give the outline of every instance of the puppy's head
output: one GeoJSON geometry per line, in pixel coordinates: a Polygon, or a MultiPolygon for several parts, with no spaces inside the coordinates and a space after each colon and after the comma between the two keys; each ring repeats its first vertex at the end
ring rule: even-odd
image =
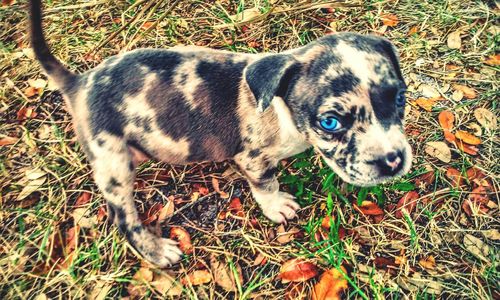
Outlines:
{"type": "Polygon", "coordinates": [[[344,33],[324,37],[311,44],[288,53],[268,56],[261,59],[247,67],[245,77],[258,102],[259,109],[266,110],[274,96],[282,97],[290,110],[290,114],[298,130],[311,145],[320,153],[331,168],[344,180],[355,185],[366,186],[374,185],[405,174],[411,166],[411,149],[403,132],[403,122],[405,99],[405,84],[400,71],[398,58],[395,48],[388,40],[378,37],[344,33]]]}

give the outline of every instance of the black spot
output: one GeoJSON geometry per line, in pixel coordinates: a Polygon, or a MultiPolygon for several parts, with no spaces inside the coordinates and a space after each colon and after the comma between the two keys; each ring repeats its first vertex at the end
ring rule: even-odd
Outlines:
{"type": "Polygon", "coordinates": [[[129,165],[129,171],[133,172],[135,169],[135,167],[132,160],[131,162],[130,160],[129,165]]]}
{"type": "Polygon", "coordinates": [[[105,142],[105,140],[101,138],[98,138],[97,141],[97,143],[99,147],[103,146],[103,145],[105,142]]]}
{"type": "Polygon", "coordinates": [[[274,178],[274,177],[278,170],[276,167],[272,167],[263,172],[259,179],[261,181],[266,181],[270,179],[274,178]]]}
{"type": "Polygon", "coordinates": [[[112,193],[115,187],[123,185],[117,181],[116,178],[112,177],[111,177],[109,181],[107,187],[106,185],[105,192],[108,193],[112,193]]]}
{"type": "Polygon", "coordinates": [[[354,90],[354,88],[360,84],[360,79],[353,74],[351,70],[345,70],[342,74],[336,77],[330,81],[331,85],[331,95],[335,97],[338,97],[346,93],[354,90]]]}
{"type": "Polygon", "coordinates": [[[261,150],[257,149],[254,149],[250,151],[249,152],[248,154],[250,158],[255,158],[257,157],[262,153],[261,150]]]}

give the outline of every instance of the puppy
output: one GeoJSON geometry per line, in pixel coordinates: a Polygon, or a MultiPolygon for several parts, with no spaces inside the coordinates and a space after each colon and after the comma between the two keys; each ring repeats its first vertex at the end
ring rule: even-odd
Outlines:
{"type": "Polygon", "coordinates": [[[108,58],[99,66],[82,74],[74,74],[63,66],[50,52],[42,32],[40,0],[31,0],[31,35],[33,49],[44,70],[57,84],[73,117],[77,137],[92,167],[95,181],[107,201],[109,216],[134,248],[147,260],[161,267],[176,263],[181,257],[181,252],[174,241],[156,236],[142,226],[133,200],[133,186],[136,162],[146,157],[176,164],[233,159],[248,179],[253,196],[267,218],[278,223],[294,218],[299,207],[291,195],[280,191],[276,175],[278,161],[313,147],[343,180],[359,186],[375,185],[406,173],[411,165],[411,149],[403,133],[404,95],[405,85],[399,66],[396,50],[388,40],[378,37],[347,33],[328,35],[306,46],[279,54],[241,54],[198,47],[184,47],[168,49],[140,49],[108,58]]]}

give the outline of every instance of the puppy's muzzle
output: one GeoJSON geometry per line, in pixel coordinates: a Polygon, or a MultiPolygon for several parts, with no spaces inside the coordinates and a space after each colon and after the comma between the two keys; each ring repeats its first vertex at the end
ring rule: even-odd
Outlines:
{"type": "Polygon", "coordinates": [[[402,169],[404,164],[404,157],[403,152],[398,150],[399,151],[393,151],[378,159],[374,162],[379,170],[380,175],[384,176],[388,176],[392,177],[399,173],[402,169]]]}

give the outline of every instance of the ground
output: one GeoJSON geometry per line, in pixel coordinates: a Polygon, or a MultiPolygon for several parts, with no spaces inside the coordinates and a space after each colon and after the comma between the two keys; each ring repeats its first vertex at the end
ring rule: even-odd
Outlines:
{"type": "Polygon", "coordinates": [[[499,141],[497,136],[499,49],[498,5],[491,1],[410,1],[318,2],[221,0],[217,1],[73,1],[63,0],[45,1],[45,31],[54,53],[74,71],[84,71],[96,65],[104,58],[124,50],[140,47],[168,48],[178,44],[199,45],[240,52],[276,52],[303,45],[323,35],[343,31],[382,35],[392,40],[400,52],[403,72],[408,83],[407,132],[414,152],[413,170],[403,178],[378,187],[361,189],[341,182],[311,150],[280,163],[281,188],[295,194],[302,206],[298,218],[281,227],[266,220],[251,197],[248,186],[230,162],[176,167],[149,161],[140,167],[136,184],[136,205],[143,213],[143,220],[155,233],[178,236],[186,254],[180,264],[160,271],[137,258],[122,236],[107,221],[104,202],[91,177],[91,171],[74,136],[70,118],[58,93],[48,83],[29,49],[25,1],[3,0],[0,9],[0,120],[0,295],[7,299],[79,298],[86,295],[93,299],[128,297],[223,298],[247,298],[330,299],[321,294],[321,286],[329,286],[331,292],[344,298],[382,299],[387,298],[449,298],[500,299],[498,266],[499,248],[498,173],[499,141]]]}

